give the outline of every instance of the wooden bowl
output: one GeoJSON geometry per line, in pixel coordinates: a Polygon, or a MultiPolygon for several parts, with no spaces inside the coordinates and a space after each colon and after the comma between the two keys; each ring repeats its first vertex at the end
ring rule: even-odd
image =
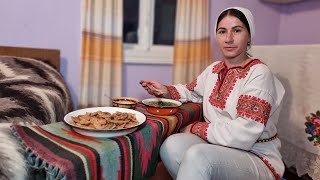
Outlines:
{"type": "Polygon", "coordinates": [[[113,98],[112,103],[113,107],[118,107],[131,109],[135,109],[137,104],[139,101],[138,99],[129,97],[116,97],[118,98],[113,98]]]}
{"type": "Polygon", "coordinates": [[[175,114],[178,110],[178,108],[183,104],[180,102],[175,100],[162,98],[148,98],[150,99],[146,99],[142,100],[142,103],[147,106],[146,111],[152,114],[164,116],[171,115],[175,114]]]}

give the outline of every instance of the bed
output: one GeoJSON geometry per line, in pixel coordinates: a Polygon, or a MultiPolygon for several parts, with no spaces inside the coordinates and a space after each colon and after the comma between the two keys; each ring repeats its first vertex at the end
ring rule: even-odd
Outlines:
{"type": "Polygon", "coordinates": [[[73,106],[69,90],[63,77],[59,72],[60,62],[60,51],[55,49],[34,48],[16,47],[0,46],[0,179],[23,179],[30,178],[23,150],[22,151],[21,146],[15,138],[10,130],[11,124],[27,125],[39,125],[62,121],[65,114],[71,111],[73,106]]]}

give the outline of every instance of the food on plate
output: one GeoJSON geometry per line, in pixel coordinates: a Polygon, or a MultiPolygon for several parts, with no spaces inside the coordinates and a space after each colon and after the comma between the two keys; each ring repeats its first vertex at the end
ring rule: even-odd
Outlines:
{"type": "Polygon", "coordinates": [[[79,115],[71,118],[70,123],[76,126],[83,127],[81,128],[96,129],[111,129],[109,130],[122,129],[129,128],[135,126],[139,124],[139,122],[136,118],[135,114],[133,113],[120,112],[118,111],[114,113],[98,111],[96,112],[87,112],[87,113],[83,115],[79,115]]]}
{"type": "Polygon", "coordinates": [[[174,103],[170,102],[163,101],[159,100],[160,101],[156,100],[155,101],[151,101],[145,102],[147,105],[155,107],[178,107],[178,105],[174,103]]]}

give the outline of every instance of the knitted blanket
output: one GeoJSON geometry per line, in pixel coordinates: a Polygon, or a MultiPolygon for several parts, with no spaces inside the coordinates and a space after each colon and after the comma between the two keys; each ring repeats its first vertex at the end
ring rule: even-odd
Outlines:
{"type": "Polygon", "coordinates": [[[7,56],[0,56],[0,179],[9,179],[16,180],[25,179],[28,173],[24,159],[24,153],[18,141],[12,135],[10,128],[11,124],[37,125],[41,125],[55,122],[62,121],[65,114],[72,110],[72,102],[69,90],[61,74],[52,67],[42,61],[30,58],[7,56]]]}
{"type": "Polygon", "coordinates": [[[193,103],[185,103],[174,116],[157,116],[151,115],[145,112],[145,107],[140,103],[136,110],[146,113],[147,119],[146,123],[140,127],[137,131],[127,135],[108,139],[104,138],[96,138],[81,135],[75,132],[68,126],[62,122],[39,126],[29,126],[29,127],[17,125],[12,126],[12,130],[15,135],[20,141],[27,152],[27,160],[29,165],[35,169],[39,169],[43,171],[41,174],[46,177],[40,178],[59,179],[74,179],[78,180],[85,179],[104,179],[108,180],[119,179],[127,180],[132,179],[139,180],[146,179],[155,173],[159,155],[159,149],[162,142],[169,135],[176,132],[183,126],[197,120],[202,119],[202,105],[193,103]]]}
{"type": "Polygon", "coordinates": [[[65,81],[60,73],[50,66],[41,61],[35,59],[20,57],[0,56],[0,123],[29,124],[34,124],[41,125],[63,120],[64,115],[73,109],[70,93],[65,81]]]}

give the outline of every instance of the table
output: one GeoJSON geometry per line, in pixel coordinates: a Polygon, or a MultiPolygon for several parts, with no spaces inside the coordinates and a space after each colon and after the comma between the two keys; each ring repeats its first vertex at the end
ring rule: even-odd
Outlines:
{"type": "Polygon", "coordinates": [[[202,104],[188,103],[182,105],[179,109],[177,113],[171,116],[157,116],[146,113],[146,106],[139,103],[136,110],[145,113],[147,117],[146,123],[136,131],[128,135],[109,139],[84,136],[75,132],[67,125],[63,122],[56,123],[40,126],[24,126],[16,125],[12,126],[12,130],[15,135],[22,143],[25,149],[27,162],[30,166],[31,170],[36,171],[41,178],[52,179],[74,179],[78,180],[85,179],[103,179],[107,180],[120,179],[126,180],[130,179],[139,180],[146,179],[155,173],[157,163],[159,159],[159,148],[164,139],[170,135],[177,132],[180,128],[197,120],[202,119],[202,104]]]}

